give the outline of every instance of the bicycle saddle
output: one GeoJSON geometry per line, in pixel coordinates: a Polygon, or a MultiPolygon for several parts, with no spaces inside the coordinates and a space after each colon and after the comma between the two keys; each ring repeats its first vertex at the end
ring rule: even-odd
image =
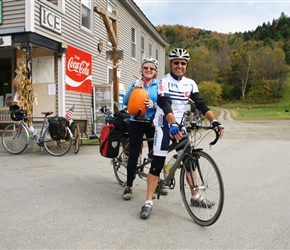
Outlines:
{"type": "Polygon", "coordinates": [[[52,112],[42,112],[40,113],[46,116],[46,117],[54,113],[52,112]]]}

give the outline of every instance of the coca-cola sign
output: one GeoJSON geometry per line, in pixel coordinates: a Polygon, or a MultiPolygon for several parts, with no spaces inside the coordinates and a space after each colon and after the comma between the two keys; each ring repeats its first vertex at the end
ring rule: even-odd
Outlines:
{"type": "Polygon", "coordinates": [[[69,45],[68,48],[66,58],[66,90],[79,92],[83,93],[87,93],[92,94],[92,55],[88,53],[73,47],[69,45]]]}

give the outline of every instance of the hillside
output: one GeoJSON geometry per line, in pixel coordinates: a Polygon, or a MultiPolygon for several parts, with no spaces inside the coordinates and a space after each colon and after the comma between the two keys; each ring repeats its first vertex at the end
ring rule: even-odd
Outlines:
{"type": "MultiPolygon", "coordinates": [[[[187,71],[187,76],[193,79],[199,84],[206,82],[212,82],[222,87],[222,92],[219,99],[224,102],[237,100],[245,102],[256,102],[260,103],[277,102],[283,95],[287,81],[286,82],[289,71],[290,59],[290,18],[281,12],[280,18],[272,20],[272,23],[264,23],[253,31],[244,32],[244,33],[239,32],[232,34],[224,34],[181,25],[164,25],[155,27],[159,33],[170,43],[170,47],[167,52],[176,47],[181,47],[187,49],[191,56],[187,71]]],[[[168,73],[169,68],[165,69],[168,73]]]]}

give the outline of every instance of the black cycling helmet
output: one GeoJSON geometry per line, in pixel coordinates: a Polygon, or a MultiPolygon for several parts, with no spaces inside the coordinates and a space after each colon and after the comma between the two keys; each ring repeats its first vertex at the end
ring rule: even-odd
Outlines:
{"type": "Polygon", "coordinates": [[[185,49],[181,48],[176,48],[174,49],[170,52],[168,57],[170,61],[174,60],[175,59],[182,59],[188,61],[190,60],[190,56],[188,52],[185,49]]]}

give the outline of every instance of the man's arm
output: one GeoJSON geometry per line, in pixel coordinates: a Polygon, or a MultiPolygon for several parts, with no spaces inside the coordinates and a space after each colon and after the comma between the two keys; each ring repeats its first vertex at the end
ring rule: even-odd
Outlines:
{"type": "Polygon", "coordinates": [[[216,120],[212,111],[210,110],[208,110],[204,115],[209,121],[211,123],[215,120],[216,120]]]}

